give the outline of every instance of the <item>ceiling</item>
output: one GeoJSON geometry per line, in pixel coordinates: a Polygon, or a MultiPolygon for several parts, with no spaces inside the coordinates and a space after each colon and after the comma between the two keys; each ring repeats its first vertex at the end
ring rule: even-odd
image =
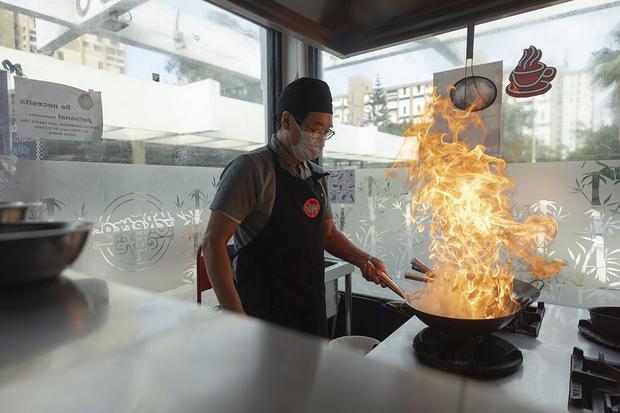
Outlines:
{"type": "Polygon", "coordinates": [[[558,0],[311,0],[208,0],[213,3],[265,26],[288,32],[340,57],[347,57],[402,42],[465,27],[470,20],[478,23],[562,2],[558,0]]]}

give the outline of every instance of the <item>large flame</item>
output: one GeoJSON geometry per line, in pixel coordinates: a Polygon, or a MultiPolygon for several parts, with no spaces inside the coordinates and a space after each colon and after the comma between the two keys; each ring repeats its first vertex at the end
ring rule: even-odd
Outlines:
{"type": "MultiPolygon", "coordinates": [[[[412,220],[421,215],[430,215],[430,258],[436,279],[424,289],[409,298],[415,307],[427,312],[448,317],[476,319],[500,317],[514,312],[516,304],[512,296],[513,260],[522,260],[534,277],[546,279],[558,273],[566,264],[560,260],[547,261],[537,251],[542,241],[556,237],[557,225],[553,217],[541,215],[528,216],[523,222],[516,221],[511,214],[511,191],[516,185],[505,173],[505,162],[501,159],[485,154],[485,146],[479,145],[471,149],[459,137],[464,130],[471,127],[484,129],[478,113],[456,109],[450,101],[435,94],[428,105],[423,120],[410,126],[404,135],[419,142],[416,161],[411,161],[410,176],[413,187],[412,220]]],[[[413,145],[406,142],[402,150],[409,150],[413,145]]],[[[401,153],[399,159],[405,159],[406,155],[401,153]]]]}

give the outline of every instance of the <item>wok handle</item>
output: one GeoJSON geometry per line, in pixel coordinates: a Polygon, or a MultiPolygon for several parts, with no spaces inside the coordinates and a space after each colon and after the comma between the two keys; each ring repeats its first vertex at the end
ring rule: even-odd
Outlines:
{"type": "Polygon", "coordinates": [[[401,298],[406,299],[405,295],[401,288],[386,274],[380,271],[377,272],[377,273],[381,279],[386,285],[389,288],[395,293],[401,297],[401,298]]]}
{"type": "Polygon", "coordinates": [[[536,279],[531,281],[527,284],[531,285],[538,290],[539,294],[546,284],[544,280],[540,279],[536,279]],[[538,287],[534,284],[538,282],[540,282],[540,286],[538,287]]]}
{"type": "Polygon", "coordinates": [[[390,300],[390,301],[385,302],[385,306],[398,313],[409,318],[410,318],[416,315],[412,308],[403,302],[401,301],[390,300]]]}
{"type": "Polygon", "coordinates": [[[529,297],[523,300],[524,301],[519,302],[519,307],[517,311],[515,312],[517,313],[521,312],[524,309],[530,306],[534,301],[534,299],[529,297]]]}
{"type": "Polygon", "coordinates": [[[520,301],[520,306],[519,311],[520,311],[526,308],[539,298],[541,290],[545,287],[545,283],[542,279],[536,279],[527,283],[537,289],[537,293],[534,296],[525,298],[521,303],[520,301]],[[534,285],[540,282],[540,286],[534,285]]]}

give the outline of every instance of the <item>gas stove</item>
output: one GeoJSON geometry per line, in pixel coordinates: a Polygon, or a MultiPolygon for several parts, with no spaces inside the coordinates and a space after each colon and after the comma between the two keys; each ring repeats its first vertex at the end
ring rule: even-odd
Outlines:
{"type": "Polygon", "coordinates": [[[537,305],[532,305],[523,309],[503,330],[535,337],[539,334],[545,312],[545,306],[544,302],[538,302],[537,305]]]}
{"type": "Polygon", "coordinates": [[[492,334],[483,336],[452,336],[430,328],[426,328],[415,336],[413,344],[417,358],[424,364],[444,370],[464,375],[485,378],[492,378],[505,376],[516,371],[523,361],[523,357],[521,351],[508,341],[492,334]]]}
{"type": "MultiPolygon", "coordinates": [[[[413,344],[416,356],[424,364],[444,370],[468,376],[487,378],[492,378],[506,376],[516,371],[523,362],[522,352],[510,342],[494,334],[483,336],[462,336],[450,335],[429,328],[425,328],[415,336],[413,344]]],[[[541,302],[536,305],[529,306],[520,312],[503,330],[515,333],[536,337],[540,330],[545,312],[545,304],[541,302]]]]}
{"type": "Polygon", "coordinates": [[[586,357],[580,348],[574,347],[571,359],[571,368],[569,398],[569,406],[579,408],[596,413],[620,413],[620,364],[613,363],[606,361],[603,354],[599,352],[598,357],[586,357]]]}

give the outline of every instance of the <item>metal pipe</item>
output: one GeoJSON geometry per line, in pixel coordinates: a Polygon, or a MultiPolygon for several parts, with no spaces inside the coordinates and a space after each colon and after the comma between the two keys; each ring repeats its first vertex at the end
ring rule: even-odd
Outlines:
{"type": "Polygon", "coordinates": [[[351,335],[352,313],[352,278],[351,273],[345,275],[345,335],[351,335]]]}

